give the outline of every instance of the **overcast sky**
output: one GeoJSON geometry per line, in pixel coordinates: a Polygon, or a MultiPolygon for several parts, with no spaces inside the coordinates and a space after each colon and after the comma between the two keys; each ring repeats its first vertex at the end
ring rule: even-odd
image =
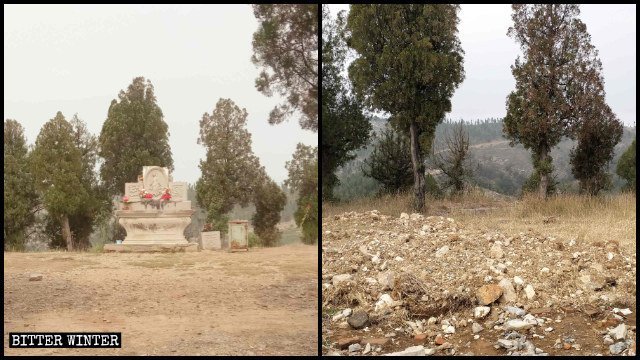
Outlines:
{"type": "Polygon", "coordinates": [[[175,165],[174,180],[194,183],[200,177],[199,162],[205,155],[204,147],[195,143],[199,133],[199,122],[204,112],[211,113],[219,98],[230,98],[239,106],[248,110],[248,130],[252,134],[253,150],[270,176],[279,183],[286,179],[285,161],[290,160],[298,142],[317,146],[317,134],[301,129],[295,118],[286,123],[273,126],[267,123],[268,114],[281,98],[264,96],[255,89],[254,81],[260,71],[250,60],[252,53],[252,36],[258,25],[250,5],[4,5],[4,118],[18,120],[24,127],[28,143],[33,144],[42,125],[61,110],[68,120],[76,113],[86,122],[90,131],[98,136],[106,117],[110,102],[138,76],[143,76],[153,82],[158,104],[162,110],[170,132],[169,140],[175,165]]]}
{"type": "MultiPolygon", "coordinates": [[[[510,5],[479,5],[463,4],[459,13],[459,35],[464,54],[465,79],[455,92],[452,101],[452,111],[446,116],[455,120],[461,119],[470,120],[492,117],[501,118],[506,114],[505,104],[506,96],[516,87],[510,68],[520,51],[517,43],[506,35],[508,27],[512,25],[510,5]]],[[[580,18],[586,25],[594,46],[599,50],[599,57],[602,62],[607,102],[623,123],[628,126],[635,126],[636,108],[636,5],[587,5],[581,5],[580,18]]],[[[348,10],[348,5],[329,5],[333,16],[340,10],[348,10]]]]}

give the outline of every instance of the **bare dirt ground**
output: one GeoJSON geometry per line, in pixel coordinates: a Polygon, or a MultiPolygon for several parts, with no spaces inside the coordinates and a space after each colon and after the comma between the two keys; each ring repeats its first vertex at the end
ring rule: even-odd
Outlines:
{"type": "Polygon", "coordinates": [[[203,251],[192,253],[150,254],[119,254],[49,252],[35,253],[4,253],[4,352],[8,355],[297,355],[316,355],[318,347],[318,277],[317,246],[297,245],[252,249],[248,252],[203,251]],[[122,349],[17,349],[8,347],[8,332],[122,332],[122,349]],[[42,281],[28,281],[31,273],[43,274],[42,281]]]}
{"type": "Polygon", "coordinates": [[[537,354],[560,355],[611,355],[610,345],[619,346],[621,356],[635,353],[636,300],[635,197],[607,201],[568,199],[558,199],[535,208],[536,202],[508,207],[490,203],[501,208],[481,214],[457,211],[449,217],[399,213],[407,208],[400,204],[366,211],[367,204],[330,208],[323,217],[322,316],[322,352],[326,355],[378,355],[401,351],[414,346],[422,346],[424,352],[439,355],[528,355],[537,354]],[[506,298],[504,287],[487,306],[491,309],[487,317],[476,317],[473,310],[479,305],[478,294],[483,286],[496,286],[504,280],[511,289],[511,299],[506,298]],[[623,335],[613,341],[607,334],[624,323],[623,335]],[[530,329],[508,330],[507,323],[527,323],[530,329]],[[353,320],[355,313],[367,313],[365,322],[353,320]],[[517,307],[523,314],[509,314],[507,306],[517,307]],[[530,285],[536,292],[529,297],[524,288],[530,285]],[[472,323],[482,326],[476,334],[472,330],[472,323]],[[623,315],[615,308],[632,310],[623,315]],[[499,340],[512,345],[498,347],[499,340]],[[524,282],[518,286],[516,278],[524,282]]]}

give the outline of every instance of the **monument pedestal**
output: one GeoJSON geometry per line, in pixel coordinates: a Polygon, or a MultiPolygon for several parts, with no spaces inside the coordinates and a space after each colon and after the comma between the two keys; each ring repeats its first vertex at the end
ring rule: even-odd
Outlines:
{"type": "Polygon", "coordinates": [[[117,210],[116,215],[120,224],[125,228],[127,235],[123,242],[124,245],[171,245],[188,244],[188,242],[182,234],[191,221],[191,216],[195,210],[182,210],[170,211],[151,209],[153,210],[117,210]]]}
{"type": "Polygon", "coordinates": [[[198,252],[198,243],[187,243],[185,244],[176,244],[156,245],[152,244],[146,245],[138,245],[116,244],[105,244],[103,250],[104,253],[115,252],[119,253],[140,252],[198,252]]]}

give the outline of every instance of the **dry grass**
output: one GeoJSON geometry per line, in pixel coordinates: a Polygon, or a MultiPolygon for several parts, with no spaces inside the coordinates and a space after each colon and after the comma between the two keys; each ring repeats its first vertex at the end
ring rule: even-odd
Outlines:
{"type": "MultiPolygon", "coordinates": [[[[636,194],[626,193],[596,197],[572,195],[561,195],[542,200],[533,196],[509,200],[494,198],[476,192],[458,198],[442,200],[427,199],[427,209],[424,215],[436,215],[452,217],[467,228],[488,231],[497,231],[514,236],[521,232],[533,231],[550,236],[594,243],[614,242],[635,255],[636,205],[636,194]]],[[[330,216],[349,211],[365,212],[375,209],[386,215],[398,216],[403,212],[411,213],[411,194],[364,199],[342,204],[323,204],[323,216],[330,216]]]]}

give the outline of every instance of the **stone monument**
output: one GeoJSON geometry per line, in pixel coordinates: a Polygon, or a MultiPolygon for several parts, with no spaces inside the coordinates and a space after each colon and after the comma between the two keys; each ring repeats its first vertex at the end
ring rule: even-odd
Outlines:
{"type": "Polygon", "coordinates": [[[138,177],[138,182],[125,184],[125,194],[123,201],[115,212],[119,222],[125,229],[127,234],[122,244],[113,244],[105,245],[105,251],[142,251],[158,249],[162,251],[197,251],[197,244],[188,242],[182,233],[191,222],[191,216],[194,212],[191,207],[191,202],[187,200],[187,182],[173,182],[168,168],[155,166],[143,166],[142,175],[138,177]]]}
{"type": "Polygon", "coordinates": [[[202,231],[201,234],[201,248],[209,250],[218,250],[222,249],[221,237],[220,236],[220,231],[202,231]]]}

